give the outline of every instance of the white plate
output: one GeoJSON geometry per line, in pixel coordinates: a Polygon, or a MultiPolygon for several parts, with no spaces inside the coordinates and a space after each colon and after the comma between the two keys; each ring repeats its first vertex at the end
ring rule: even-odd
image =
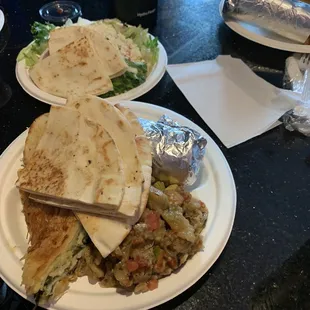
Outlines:
{"type": "MultiPolygon", "coordinates": [[[[127,310],[146,309],[156,306],[169,300],[186,290],[205,274],[217,259],[222,251],[230,235],[234,220],[236,204],[236,191],[233,177],[227,161],[217,145],[202,129],[186,118],[172,111],[149,104],[138,102],[125,102],[124,105],[129,107],[140,117],[156,121],[162,114],[167,114],[180,123],[196,130],[207,138],[208,142],[206,155],[203,162],[203,168],[199,180],[193,191],[193,195],[205,202],[209,210],[209,217],[206,228],[203,232],[205,250],[196,254],[179,272],[159,281],[158,289],[143,294],[127,296],[116,293],[116,289],[104,289],[96,285],[91,285],[85,277],[72,284],[69,291],[50,309],[69,310],[127,310]]],[[[22,273],[22,264],[20,260],[27,250],[27,242],[26,237],[27,231],[18,192],[14,184],[16,180],[18,170],[21,166],[22,153],[27,131],[25,131],[7,148],[0,158],[0,275],[7,284],[21,296],[25,297],[24,287],[20,285],[22,273]]]]}
{"type": "Polygon", "coordinates": [[[4,23],[4,19],[5,21],[4,15],[1,9],[0,12],[0,31],[2,30],[4,23]]]}
{"type": "MultiPolygon", "coordinates": [[[[132,100],[146,93],[154,87],[161,79],[165,72],[168,60],[166,51],[162,44],[158,41],[159,49],[159,54],[158,61],[144,83],[137,87],[129,91],[114,97],[106,98],[111,102],[117,102],[121,100],[132,100]]],[[[39,100],[48,104],[55,105],[65,105],[66,99],[49,94],[43,91],[36,86],[31,79],[29,75],[29,71],[25,64],[25,59],[16,63],[16,77],[19,83],[24,90],[31,96],[39,100]]]]}
{"type": "Polygon", "coordinates": [[[269,31],[253,25],[251,25],[245,22],[234,20],[225,20],[222,14],[223,7],[224,3],[224,0],[222,0],[219,7],[221,15],[223,19],[227,26],[240,35],[250,40],[265,46],[280,50],[292,52],[305,53],[310,53],[310,45],[305,45],[293,43],[290,40],[269,31]]]}

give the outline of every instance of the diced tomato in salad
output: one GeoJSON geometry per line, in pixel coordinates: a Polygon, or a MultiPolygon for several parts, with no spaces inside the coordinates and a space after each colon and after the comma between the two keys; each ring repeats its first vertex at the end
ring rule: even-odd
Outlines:
{"type": "Polygon", "coordinates": [[[132,245],[139,245],[144,243],[144,239],[141,237],[136,237],[136,238],[132,240],[132,245]]]}
{"type": "Polygon", "coordinates": [[[175,258],[169,257],[167,259],[168,264],[171,268],[176,269],[177,267],[177,260],[175,258]]]}
{"type": "Polygon", "coordinates": [[[158,281],[157,279],[153,279],[147,282],[147,286],[150,291],[154,290],[158,288],[158,281]]]}
{"type": "Polygon", "coordinates": [[[146,215],[145,222],[148,228],[148,230],[153,231],[159,228],[160,226],[160,218],[159,214],[153,211],[151,211],[146,215]]]}
{"type": "Polygon", "coordinates": [[[133,272],[137,270],[139,268],[139,264],[136,261],[132,260],[128,260],[126,264],[126,266],[129,272],[133,272]]]}
{"type": "Polygon", "coordinates": [[[138,256],[135,258],[135,262],[138,264],[139,268],[141,268],[148,267],[149,265],[148,260],[143,257],[138,256]]]}

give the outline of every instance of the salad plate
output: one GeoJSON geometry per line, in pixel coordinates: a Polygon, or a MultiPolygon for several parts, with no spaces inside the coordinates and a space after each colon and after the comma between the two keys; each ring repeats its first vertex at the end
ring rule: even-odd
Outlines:
{"type": "MultiPolygon", "coordinates": [[[[162,44],[153,36],[147,32],[147,30],[140,27],[126,26],[130,30],[124,32],[125,38],[131,40],[137,45],[145,59],[145,64],[148,68],[147,73],[140,73],[140,71],[133,77],[132,71],[125,78],[125,74],[112,80],[113,85],[117,90],[110,92],[111,96],[103,96],[111,102],[117,102],[121,100],[132,100],[144,94],[153,88],[161,79],[165,72],[168,60],[166,51],[162,44]]],[[[33,23],[32,30],[35,40],[22,50],[18,56],[15,71],[17,80],[23,89],[31,96],[45,103],[52,105],[65,105],[66,99],[47,92],[39,88],[33,81],[30,76],[30,70],[37,62],[48,56],[48,39],[49,33],[55,27],[38,23],[33,23]]],[[[72,27],[76,25],[81,26],[86,26],[93,22],[80,18],[76,24],[69,24],[65,27],[72,27]]]]}
{"type": "Polygon", "coordinates": [[[4,23],[4,15],[2,10],[0,8],[0,32],[2,30],[4,23]]]}
{"type": "MultiPolygon", "coordinates": [[[[236,191],[233,177],[229,166],[224,156],[212,138],[199,127],[185,117],[167,109],[142,102],[126,101],[121,104],[131,109],[138,117],[156,121],[163,115],[167,115],[180,124],[194,129],[207,139],[208,143],[198,180],[190,189],[193,196],[205,203],[209,211],[209,215],[206,227],[202,232],[202,238],[204,249],[193,256],[178,272],[160,280],[156,290],[138,294],[120,294],[115,288],[103,288],[98,285],[91,285],[85,277],[79,278],[77,282],[73,283],[67,293],[48,309],[88,310],[107,309],[112,310],[147,309],[156,306],[169,300],[186,290],[203,276],[219,257],[227,242],[231,232],[234,220],[236,205],[236,191]]],[[[1,261],[0,270],[0,275],[11,288],[23,297],[27,298],[24,287],[20,285],[21,281],[23,264],[21,260],[27,250],[27,229],[22,211],[22,205],[15,184],[17,176],[17,172],[21,167],[23,150],[28,131],[24,131],[7,149],[0,158],[0,257],[1,261]]]]}

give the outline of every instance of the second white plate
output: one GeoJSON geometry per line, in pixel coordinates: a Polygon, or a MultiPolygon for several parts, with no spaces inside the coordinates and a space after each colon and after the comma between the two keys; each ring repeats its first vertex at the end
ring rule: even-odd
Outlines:
{"type": "MultiPolygon", "coordinates": [[[[158,41],[159,49],[159,54],[158,61],[144,83],[137,87],[129,91],[114,97],[106,98],[111,102],[118,102],[121,100],[132,100],[143,95],[153,88],[161,79],[165,72],[168,61],[168,59],[166,51],[162,44],[158,41]]],[[[42,102],[52,105],[65,105],[66,99],[49,94],[43,91],[36,86],[31,79],[29,75],[29,71],[25,63],[25,59],[16,63],[16,70],[15,68],[16,77],[19,83],[24,90],[26,92],[31,96],[42,102]]]]}
{"type": "MultiPolygon", "coordinates": [[[[204,251],[199,252],[183,266],[179,272],[160,280],[158,290],[141,294],[128,296],[117,293],[115,289],[104,289],[97,285],[91,285],[85,276],[70,286],[69,291],[50,309],[67,310],[126,310],[147,309],[154,307],[171,299],[186,290],[205,274],[217,259],[223,250],[230,235],[234,220],[236,204],[236,191],[232,173],[224,156],[217,145],[202,129],[186,118],[172,111],[146,103],[136,102],[125,102],[124,105],[132,109],[138,117],[157,121],[161,115],[166,114],[179,123],[197,130],[208,140],[207,150],[200,175],[196,185],[191,189],[194,196],[206,203],[209,210],[209,218],[206,227],[202,233],[203,237],[204,251]]],[[[15,186],[18,170],[21,166],[22,154],[27,132],[26,130],[7,148],[0,158],[0,275],[7,284],[21,296],[26,297],[25,290],[21,285],[22,269],[23,263],[21,259],[27,251],[27,230],[18,191],[15,186]]]]}
{"type": "Polygon", "coordinates": [[[0,32],[2,30],[4,23],[5,20],[4,15],[1,9],[0,11],[0,32]]]}
{"type": "MultiPolygon", "coordinates": [[[[226,25],[231,29],[240,35],[252,41],[260,44],[265,46],[280,50],[292,52],[305,53],[310,53],[310,46],[308,45],[297,44],[283,37],[272,32],[256,26],[249,24],[245,22],[234,20],[227,20],[223,19],[226,25]]],[[[222,0],[219,7],[220,13],[223,18],[222,12],[224,3],[225,0],[222,0]]]]}

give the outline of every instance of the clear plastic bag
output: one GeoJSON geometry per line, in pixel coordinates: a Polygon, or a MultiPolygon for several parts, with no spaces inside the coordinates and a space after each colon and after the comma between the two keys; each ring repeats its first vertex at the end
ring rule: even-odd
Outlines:
{"type": "Polygon", "coordinates": [[[297,104],[295,108],[289,111],[283,116],[281,120],[287,130],[292,131],[297,131],[307,136],[310,136],[310,65],[307,65],[307,63],[300,61],[302,60],[303,55],[299,54],[295,54],[294,56],[287,58],[286,62],[284,78],[283,83],[284,88],[289,89],[301,95],[301,99],[297,104]]]}

